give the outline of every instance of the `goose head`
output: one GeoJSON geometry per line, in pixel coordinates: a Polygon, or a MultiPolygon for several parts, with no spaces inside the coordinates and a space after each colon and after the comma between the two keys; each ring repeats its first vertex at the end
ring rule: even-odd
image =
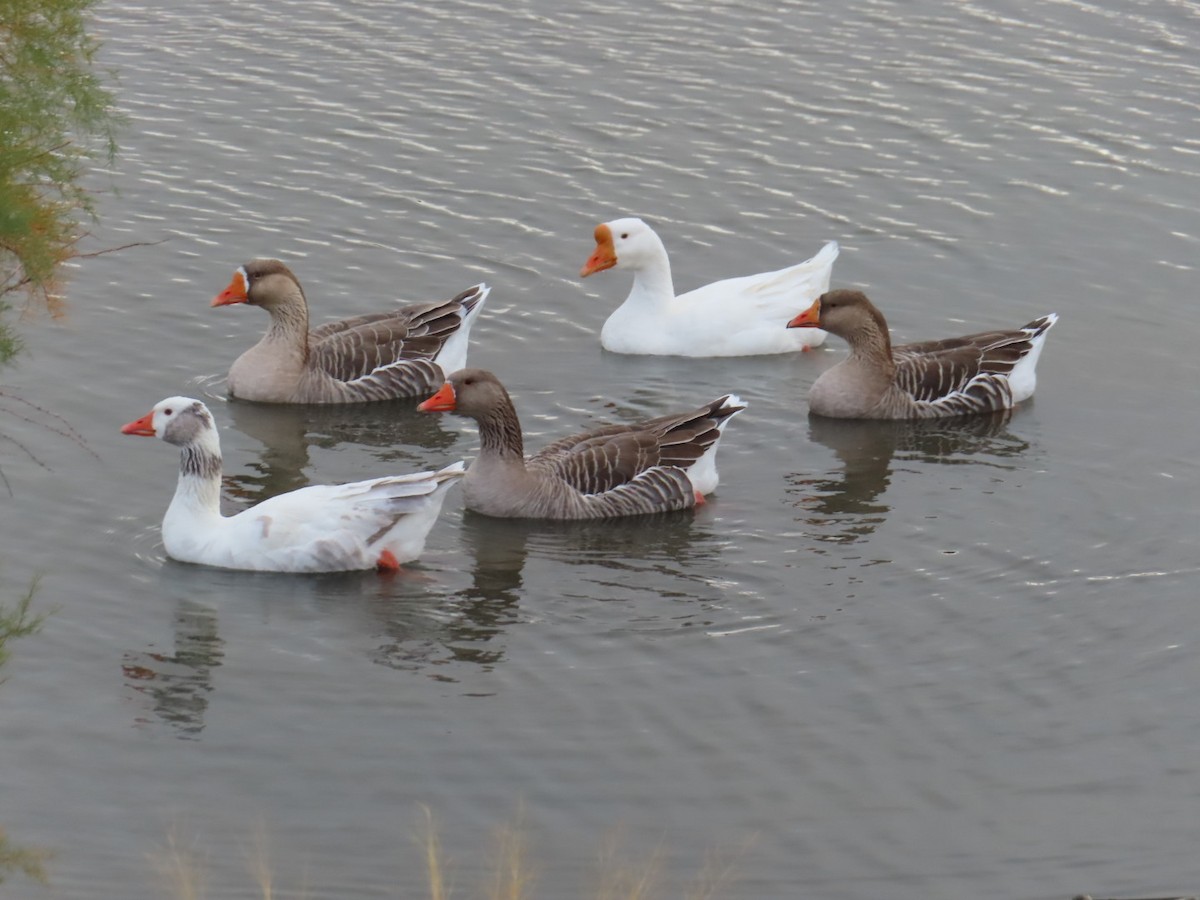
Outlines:
{"type": "Polygon", "coordinates": [[[213,307],[245,303],[269,309],[296,303],[297,296],[303,300],[303,292],[297,278],[285,264],[275,259],[253,259],[236,270],[229,285],[211,301],[213,307]]]}
{"type": "Polygon", "coordinates": [[[836,289],[822,294],[811,305],[788,322],[786,328],[819,328],[849,340],[856,336],[877,332],[887,336],[888,330],[886,321],[881,313],[861,291],[846,289],[836,289]]]}
{"type": "Polygon", "coordinates": [[[424,412],[454,412],[464,416],[479,419],[498,410],[512,408],[511,399],[503,385],[495,375],[489,371],[475,368],[460,369],[449,375],[441,388],[432,396],[418,405],[417,409],[424,412]]]}
{"type": "Polygon", "coordinates": [[[178,446],[184,446],[196,443],[213,430],[213,420],[210,412],[202,401],[180,396],[163,399],[146,415],[123,426],[121,432],[128,435],[159,437],[168,443],[178,446]]]}
{"type": "Polygon", "coordinates": [[[596,248],[579,273],[583,278],[594,273],[619,266],[634,269],[639,269],[664,257],[666,252],[661,240],[651,227],[639,218],[629,217],[614,220],[597,226],[594,233],[596,248]]]}

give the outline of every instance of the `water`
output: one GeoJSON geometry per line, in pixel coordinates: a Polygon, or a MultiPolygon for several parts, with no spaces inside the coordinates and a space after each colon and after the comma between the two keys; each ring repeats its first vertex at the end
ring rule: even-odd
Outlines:
{"type": "Polygon", "coordinates": [[[8,415],[5,441],[0,588],[12,599],[39,573],[38,608],[51,614],[42,635],[19,642],[0,694],[0,821],[17,843],[55,848],[48,898],[167,897],[150,858],[174,840],[201,861],[211,896],[256,897],[246,857],[267,856],[281,896],[422,897],[421,804],[436,814],[460,896],[480,896],[493,829],[522,815],[544,897],[593,896],[603,846],[634,866],[657,854],[662,896],[680,896],[713,852],[733,865],[719,898],[1164,896],[1200,886],[1193,848],[1200,786],[1194,609],[1198,583],[1195,285],[1200,13],[1192,3],[857,2],[827,5],[632,3],[565,9],[554,3],[296,3],[103,5],[97,26],[130,128],[89,249],[162,240],[85,261],[71,272],[68,321],[27,325],[28,350],[4,386],[78,428],[88,449],[8,415]],[[495,370],[514,394],[531,447],[589,423],[657,414],[736,390],[749,404],[721,445],[719,494],[697,514],[563,527],[495,522],[463,512],[455,492],[411,575],[273,576],[205,570],[165,560],[156,531],[176,479],[174,451],[117,433],[164,395],[205,396],[221,425],[230,508],[306,483],[350,480],[470,458],[477,444],[468,422],[420,415],[407,403],[314,412],[226,404],[220,378],[266,325],[257,311],[207,306],[250,255],[281,256],[301,277],[319,320],[447,295],[483,279],[495,289],[473,335],[471,363],[495,370]],[[1056,310],[1035,400],[1007,419],[922,427],[808,421],[803,399],[812,380],[844,352],[839,340],[803,357],[733,360],[631,359],[602,352],[598,329],[629,288],[619,271],[578,281],[595,223],[628,213],[647,217],[668,243],[679,289],[808,257],[830,238],[843,245],[833,283],[867,290],[903,341],[1020,323],[1056,310]]]}

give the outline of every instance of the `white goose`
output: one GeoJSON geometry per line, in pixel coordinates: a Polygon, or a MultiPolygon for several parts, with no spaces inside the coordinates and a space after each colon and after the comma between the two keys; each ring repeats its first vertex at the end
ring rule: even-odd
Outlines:
{"type": "Polygon", "coordinates": [[[276,496],[230,517],[222,516],[219,507],[222,463],[218,436],[210,410],[200,401],[182,396],[161,400],[150,413],[121,427],[124,434],[156,437],[181,448],[178,486],[161,525],[165,550],[173,559],[223,568],[283,572],[326,572],[369,569],[393,570],[419,556],[441,508],[446,489],[466,472],[461,461],[438,471],[386,477],[339,485],[314,485],[276,496]]]}
{"type": "Polygon", "coordinates": [[[616,353],[702,357],[761,355],[792,352],[820,345],[825,339],[824,331],[789,331],[783,327],[799,307],[807,304],[828,289],[833,264],[840,251],[836,242],[829,242],[813,258],[785,269],[718,281],[676,296],[667,252],[659,236],[640,218],[620,218],[595,227],[596,250],[580,271],[581,278],[609,268],[629,268],[635,276],[631,290],[623,304],[608,318],[601,332],[602,347],[616,353]]]}

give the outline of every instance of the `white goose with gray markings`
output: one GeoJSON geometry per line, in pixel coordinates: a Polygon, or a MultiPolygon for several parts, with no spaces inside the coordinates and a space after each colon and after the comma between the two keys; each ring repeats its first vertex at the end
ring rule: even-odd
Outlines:
{"type": "Polygon", "coordinates": [[[820,328],[845,339],[850,347],[849,356],[818,376],[809,393],[810,412],[828,417],[870,419],[917,419],[991,413],[1010,408],[1033,395],[1036,384],[1036,367],[1048,330],[1057,322],[1056,313],[1043,316],[1018,329],[990,331],[952,338],[892,346],[885,317],[861,291],[840,289],[825,293],[789,322],[787,328],[820,328]]]}
{"type": "Polygon", "coordinates": [[[465,507],[493,517],[549,519],[594,519],[659,513],[695,507],[718,486],[715,457],[719,440],[730,418],[745,408],[737,396],[726,395],[696,409],[643,421],[596,428],[555,441],[529,458],[525,458],[521,425],[509,394],[493,373],[480,369],[466,369],[453,373],[440,390],[417,408],[429,412],[454,412],[477,421],[481,446],[479,455],[469,466],[463,485],[465,507]]]}
{"type": "Polygon", "coordinates": [[[231,397],[258,402],[318,404],[355,403],[423,396],[443,382],[446,374],[466,365],[470,329],[491,290],[484,284],[477,285],[446,301],[405,305],[394,310],[328,322],[309,331],[309,307],[299,280],[285,264],[275,259],[254,259],[237,269],[228,287],[212,300],[213,307],[245,303],[265,309],[270,316],[269,328],[261,340],[232,363],[228,378],[228,390],[231,397]]]}
{"type": "Polygon", "coordinates": [[[171,397],[158,402],[150,413],[121,427],[123,434],[156,437],[180,448],[180,470],[176,490],[162,523],[162,539],[167,555],[180,561],[230,569],[308,573],[371,569],[392,570],[421,555],[428,534],[439,515],[447,488],[466,473],[461,461],[442,469],[336,485],[315,485],[278,495],[230,517],[220,514],[222,460],[219,439],[210,410],[200,401],[185,397],[171,397]]]}

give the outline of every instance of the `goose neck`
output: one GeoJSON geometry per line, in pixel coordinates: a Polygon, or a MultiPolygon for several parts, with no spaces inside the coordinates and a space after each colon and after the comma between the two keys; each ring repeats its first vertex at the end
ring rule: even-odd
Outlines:
{"type": "Polygon", "coordinates": [[[285,301],[265,307],[270,315],[270,324],[263,341],[286,343],[290,345],[299,344],[306,344],[309,327],[307,306],[302,295],[289,296],[285,301]]]}
{"type": "Polygon", "coordinates": [[[674,299],[675,295],[670,264],[665,249],[659,248],[659,252],[650,257],[634,271],[634,281],[629,297],[654,302],[668,302],[674,299]]]}
{"type": "Polygon", "coordinates": [[[872,327],[857,329],[846,337],[850,351],[850,359],[860,363],[882,368],[890,372],[894,371],[895,366],[890,339],[887,331],[872,327]]]}
{"type": "Polygon", "coordinates": [[[187,510],[193,514],[220,517],[220,495],[222,463],[219,447],[213,447],[209,441],[198,441],[182,446],[180,452],[180,470],[175,495],[170,507],[180,510],[187,510]]]}
{"type": "Polygon", "coordinates": [[[524,457],[522,432],[520,422],[510,402],[477,417],[481,446],[481,455],[495,459],[524,461],[524,457]]]}

